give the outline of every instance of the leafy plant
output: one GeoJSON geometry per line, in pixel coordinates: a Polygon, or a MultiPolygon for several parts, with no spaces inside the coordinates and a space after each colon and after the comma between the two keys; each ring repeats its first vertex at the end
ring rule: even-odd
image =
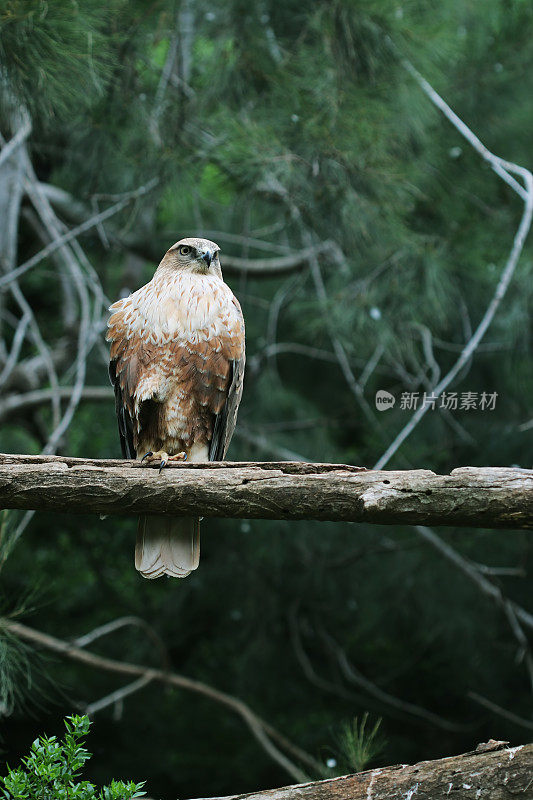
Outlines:
{"type": "Polygon", "coordinates": [[[350,770],[357,772],[364,770],[367,766],[384,748],[385,742],[379,733],[382,718],[378,719],[371,729],[367,731],[366,727],[369,713],[365,713],[360,722],[356,716],[352,721],[343,723],[340,739],[340,747],[343,758],[347,763],[350,770]]]}
{"type": "Polygon", "coordinates": [[[8,768],[8,775],[0,780],[3,790],[2,797],[11,800],[132,800],[143,796],[142,783],[115,781],[99,790],[90,781],[78,781],[79,774],[91,755],[83,745],[90,726],[89,717],[72,715],[65,720],[66,734],[62,741],[55,736],[41,736],[33,742],[29,756],[22,760],[22,765],[15,769],[8,768]]]}

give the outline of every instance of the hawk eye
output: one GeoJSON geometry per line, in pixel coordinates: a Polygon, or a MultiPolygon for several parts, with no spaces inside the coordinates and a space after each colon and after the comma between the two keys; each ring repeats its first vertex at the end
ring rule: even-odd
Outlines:
{"type": "Polygon", "coordinates": [[[182,245],[179,247],[179,251],[180,255],[188,255],[191,253],[192,249],[190,246],[186,245],[182,245]]]}

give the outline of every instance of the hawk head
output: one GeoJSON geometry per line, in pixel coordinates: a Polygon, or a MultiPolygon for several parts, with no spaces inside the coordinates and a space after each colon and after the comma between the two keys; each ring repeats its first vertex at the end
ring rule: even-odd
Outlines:
{"type": "Polygon", "coordinates": [[[219,257],[220,247],[215,243],[206,239],[196,238],[184,238],[175,243],[167,252],[163,260],[168,265],[175,269],[184,270],[204,274],[211,273],[221,276],[219,257]]]}

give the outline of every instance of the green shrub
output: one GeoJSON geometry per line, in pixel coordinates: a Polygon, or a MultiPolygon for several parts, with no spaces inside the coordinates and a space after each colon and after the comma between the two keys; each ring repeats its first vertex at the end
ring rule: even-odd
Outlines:
{"type": "Polygon", "coordinates": [[[91,755],[83,745],[90,726],[89,717],[73,715],[65,719],[66,733],[62,741],[53,736],[49,737],[43,736],[33,742],[29,756],[22,760],[22,765],[15,769],[8,768],[8,774],[0,780],[0,784],[3,788],[2,797],[11,800],[131,800],[142,797],[146,792],[141,791],[143,783],[115,781],[99,790],[90,782],[77,780],[83,767],[91,755]]]}

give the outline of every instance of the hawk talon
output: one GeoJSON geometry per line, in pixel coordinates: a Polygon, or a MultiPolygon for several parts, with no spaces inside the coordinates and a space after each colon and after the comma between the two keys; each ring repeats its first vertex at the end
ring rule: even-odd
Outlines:
{"type": "Polygon", "coordinates": [[[141,460],[141,463],[150,464],[155,462],[159,462],[159,473],[161,473],[162,469],[167,465],[169,461],[183,461],[187,459],[187,454],[183,451],[176,454],[170,455],[165,451],[159,450],[157,451],[148,451],[141,460]]]}
{"type": "Polygon", "coordinates": [[[184,451],[182,451],[176,454],[167,456],[168,461],[183,461],[187,460],[187,453],[184,451]]]}

